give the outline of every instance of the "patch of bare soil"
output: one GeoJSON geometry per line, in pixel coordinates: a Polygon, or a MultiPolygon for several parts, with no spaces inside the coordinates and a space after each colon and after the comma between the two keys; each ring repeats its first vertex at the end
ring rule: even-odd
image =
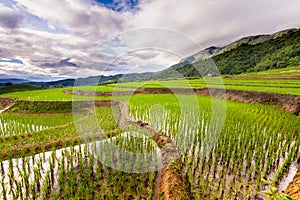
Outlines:
{"type": "Polygon", "coordinates": [[[300,200],[300,167],[296,175],[293,180],[289,185],[285,191],[283,192],[288,195],[294,200],[300,200]]]}
{"type": "Polygon", "coordinates": [[[0,108],[4,110],[3,111],[7,109],[14,103],[15,99],[7,98],[0,97],[0,108]]]}

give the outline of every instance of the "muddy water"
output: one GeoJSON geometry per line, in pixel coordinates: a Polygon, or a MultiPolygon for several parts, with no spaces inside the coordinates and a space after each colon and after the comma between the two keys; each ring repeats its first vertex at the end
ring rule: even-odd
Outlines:
{"type": "Polygon", "coordinates": [[[0,136],[9,136],[16,135],[28,132],[42,131],[43,130],[50,128],[49,126],[37,125],[31,124],[27,124],[21,123],[14,121],[9,121],[1,120],[0,118],[0,136]],[[25,131],[26,132],[21,132],[21,131],[25,131]],[[12,128],[13,127],[15,128],[12,128]]]}
{"type": "Polygon", "coordinates": [[[96,156],[96,158],[104,164],[110,166],[111,168],[127,172],[135,172],[133,173],[142,172],[150,172],[161,168],[162,158],[162,153],[154,141],[151,141],[152,144],[150,144],[151,151],[149,152],[137,153],[133,153],[116,144],[121,138],[125,139],[125,143],[129,143],[136,138],[141,138],[143,143],[142,145],[142,149],[147,149],[147,139],[148,137],[142,134],[135,132],[125,132],[117,136],[104,140],[94,142],[89,144],[89,151],[91,154],[96,156]]]}
{"type": "MultiPolygon", "coordinates": [[[[26,194],[24,174],[28,173],[28,178],[29,184],[37,183],[35,181],[34,168],[40,172],[40,177],[39,181],[42,187],[44,181],[47,175],[51,170],[51,165],[53,165],[53,182],[52,189],[57,190],[58,188],[58,174],[61,167],[61,161],[64,160],[65,165],[64,169],[73,170],[67,167],[70,166],[70,162],[67,160],[66,153],[69,153],[73,158],[73,168],[79,167],[77,153],[81,153],[82,157],[87,159],[88,153],[90,153],[93,155],[102,155],[106,156],[106,159],[111,158],[111,150],[115,151],[117,149],[112,149],[111,146],[116,142],[113,142],[122,137],[126,139],[132,137],[132,133],[126,132],[119,136],[110,138],[105,140],[97,141],[90,143],[86,144],[78,145],[71,147],[64,148],[54,151],[50,151],[23,158],[12,159],[11,163],[7,160],[2,162],[3,167],[0,171],[0,199],[3,199],[3,189],[2,185],[4,185],[6,190],[6,199],[13,199],[13,195],[12,190],[16,193],[17,189],[16,181],[17,182],[22,184],[21,193],[26,194]],[[108,155],[107,152],[107,148],[110,150],[108,155]],[[55,158],[54,164],[53,162],[53,158],[55,158]]],[[[150,156],[146,156],[142,154],[142,157],[148,160],[146,163],[148,167],[155,169],[158,167],[154,165],[158,160],[161,160],[161,153],[159,148],[156,148],[154,151],[149,153],[150,156]],[[149,162],[149,159],[152,158],[153,162],[149,162]]],[[[124,159],[126,165],[126,157],[119,157],[118,160],[124,159]]],[[[146,140],[147,138],[144,136],[139,136],[146,140]]],[[[141,169],[132,169],[137,171],[141,171],[141,169]]],[[[121,153],[117,153],[117,155],[122,155],[121,153]]],[[[118,166],[114,166],[110,166],[113,167],[118,168],[118,166]]]]}
{"type": "MultiPolygon", "coordinates": [[[[5,173],[0,173],[0,179],[4,185],[6,189],[7,193],[6,195],[7,199],[13,199],[12,191],[16,191],[17,187],[14,181],[24,184],[25,181],[24,176],[24,166],[25,166],[25,172],[28,173],[29,181],[30,184],[35,182],[34,177],[33,169],[39,169],[41,180],[40,178],[40,182],[41,186],[46,175],[46,174],[50,172],[50,165],[52,158],[52,153],[54,152],[49,151],[44,153],[37,154],[33,156],[29,156],[24,158],[11,159],[12,166],[12,170],[8,160],[2,162],[3,166],[3,172],[5,173]],[[10,182],[12,173],[13,171],[14,182],[12,186],[10,182]]],[[[62,159],[63,152],[70,151],[69,146],[68,148],[56,150],[54,154],[57,161],[58,160],[62,159]]],[[[54,162],[54,177],[57,177],[58,172],[59,166],[58,162],[54,162]]],[[[74,150],[77,151],[83,150],[84,145],[74,146],[74,150]]],[[[0,190],[1,198],[3,198],[2,193],[3,189],[0,185],[0,190]]],[[[57,186],[57,178],[54,178],[54,186],[57,186]]],[[[22,193],[25,194],[25,187],[22,187],[22,193]]]]}
{"type": "Polygon", "coordinates": [[[281,181],[279,182],[278,187],[279,191],[284,191],[293,180],[293,179],[295,176],[298,170],[299,165],[298,165],[297,161],[293,161],[290,166],[288,172],[283,176],[281,181]]]}

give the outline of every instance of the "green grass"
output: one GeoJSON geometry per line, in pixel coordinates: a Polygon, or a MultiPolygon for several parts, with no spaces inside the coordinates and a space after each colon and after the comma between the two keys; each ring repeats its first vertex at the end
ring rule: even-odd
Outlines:
{"type": "Polygon", "coordinates": [[[261,92],[277,93],[284,94],[290,94],[300,96],[300,88],[279,88],[263,87],[258,87],[240,86],[226,86],[225,88],[229,89],[240,90],[245,90],[261,92]]]}
{"type": "MultiPolygon", "coordinates": [[[[14,92],[3,94],[2,93],[1,97],[14,98],[31,101],[65,101],[80,100],[92,100],[95,98],[93,97],[71,95],[73,94],[67,94],[63,93],[64,88],[56,88],[54,89],[47,89],[31,91],[18,92],[14,92]]],[[[109,97],[96,97],[97,100],[104,100],[109,99],[109,97]]]]}
{"type": "Polygon", "coordinates": [[[7,93],[0,96],[10,98],[16,98],[24,100],[37,101],[44,101],[42,100],[51,101],[55,101],[59,100],[68,101],[72,100],[72,95],[63,93],[64,88],[56,88],[54,89],[35,90],[33,91],[15,92],[7,93]]]}
{"type": "Polygon", "coordinates": [[[70,114],[42,114],[44,115],[36,114],[29,114],[21,113],[23,114],[7,113],[3,113],[1,114],[0,115],[0,122],[1,120],[0,129],[0,136],[6,136],[30,133],[57,126],[60,126],[69,123],[73,121],[73,116],[70,114]]]}
{"type": "Polygon", "coordinates": [[[20,113],[33,113],[31,114],[38,113],[72,113],[73,111],[78,112],[83,112],[85,108],[84,104],[80,102],[77,102],[73,103],[73,101],[30,101],[18,100],[14,102],[14,104],[5,112],[20,113]]]}
{"type": "Polygon", "coordinates": [[[253,77],[258,78],[262,78],[264,79],[269,78],[273,78],[275,77],[279,79],[281,78],[286,79],[288,78],[293,79],[299,79],[300,77],[300,66],[292,66],[294,67],[289,67],[277,69],[273,69],[259,72],[256,72],[244,74],[234,76],[234,77],[239,78],[245,78],[247,79],[253,77]]]}
{"type": "MultiPolygon", "coordinates": [[[[183,163],[181,172],[187,178],[193,197],[197,196],[221,199],[246,199],[255,194],[257,199],[263,187],[261,179],[264,178],[277,183],[288,169],[290,162],[299,158],[300,138],[298,131],[300,127],[300,118],[276,108],[255,104],[249,104],[191,95],[151,94],[147,95],[122,96],[114,97],[128,102],[132,116],[137,120],[149,123],[169,136],[176,144],[181,151],[183,163]],[[225,119],[223,129],[219,133],[215,130],[220,130],[222,119],[225,119]],[[226,105],[226,118],[222,115],[224,110],[221,105],[226,105]],[[210,109],[212,105],[217,106],[215,110],[210,109]],[[203,148],[207,154],[200,153],[202,148],[203,148]],[[283,165],[278,164],[279,159],[283,161],[283,165]],[[223,191],[224,196],[219,198],[223,191]]],[[[95,108],[95,114],[84,116],[79,113],[76,123],[70,122],[70,115],[66,116],[57,114],[48,117],[34,118],[41,115],[15,114],[0,114],[7,121],[11,120],[11,131],[13,136],[15,130],[21,130],[21,134],[16,137],[11,136],[7,138],[0,137],[0,158],[10,160],[14,157],[23,157],[35,154],[35,152],[44,148],[48,150],[70,146],[69,150],[65,150],[63,157],[56,157],[57,153],[52,153],[52,158],[48,161],[52,165],[59,165],[59,172],[48,170],[50,175],[44,175],[58,180],[58,186],[51,185],[51,183],[46,181],[40,182],[42,188],[52,195],[80,198],[105,199],[107,194],[111,199],[126,198],[131,199],[134,195],[144,198],[153,198],[155,173],[130,174],[113,170],[109,167],[101,168],[102,164],[84,149],[75,151],[74,145],[84,142],[80,137],[92,135],[103,136],[103,132],[117,130],[121,133],[116,123],[117,120],[114,115],[119,110],[108,108],[95,108]],[[35,124],[36,119],[36,124],[49,125],[48,129],[28,131],[23,129],[21,124],[35,124]],[[93,169],[96,164],[96,171],[93,169]]],[[[118,137],[112,144],[120,145],[129,151],[138,152],[146,145],[152,150],[151,140],[145,141],[138,139],[118,137]]],[[[23,174],[18,180],[10,171],[8,177],[12,184],[16,182],[27,183],[27,168],[33,168],[31,163],[25,159],[26,164],[17,169],[23,174]]],[[[21,193],[25,195],[39,194],[33,189],[21,193]]],[[[32,186],[38,186],[36,180],[30,180],[32,186]]],[[[20,193],[18,187],[14,186],[13,192],[20,193]]],[[[39,168],[34,168],[38,172],[43,171],[39,168]]],[[[40,158],[34,157],[36,163],[40,158]]]]}
{"type": "Polygon", "coordinates": [[[118,88],[112,87],[112,85],[108,86],[80,86],[72,88],[72,89],[77,90],[91,92],[119,92],[132,91],[132,89],[128,88],[118,88]]]}
{"type": "MultiPolygon", "coordinates": [[[[22,149],[22,146],[26,147],[32,145],[41,145],[44,143],[49,143],[57,141],[62,141],[69,139],[75,139],[82,136],[96,134],[103,135],[105,132],[117,129],[116,121],[113,115],[114,109],[103,107],[105,108],[96,108],[93,114],[86,116],[84,114],[78,113],[74,115],[70,114],[24,114],[4,113],[0,114],[0,119],[2,123],[0,127],[2,131],[4,126],[7,129],[1,134],[0,139],[5,141],[0,143],[0,161],[1,159],[1,152],[16,148],[22,149]],[[84,133],[79,131],[79,126],[88,131],[84,133]],[[40,126],[44,128],[35,128],[40,126]],[[14,135],[18,135],[18,137],[13,137],[14,135]],[[6,138],[2,136],[11,136],[6,138]]],[[[35,153],[32,151],[31,155],[35,153]]]]}
{"type": "MultiPolygon", "coordinates": [[[[262,72],[245,74],[233,76],[224,76],[223,80],[225,88],[237,90],[245,90],[276,93],[300,95],[300,66],[294,66],[296,67],[291,67],[266,71],[262,72]]],[[[140,87],[145,88],[208,88],[218,88],[223,87],[218,78],[209,77],[211,78],[185,79],[161,80],[152,81],[134,82],[110,84],[106,86],[83,86],[71,88],[70,86],[68,89],[80,90],[90,92],[116,92],[133,91],[140,87]]],[[[2,97],[15,98],[33,101],[61,101],[82,100],[93,100],[95,97],[79,96],[63,93],[64,88],[57,88],[53,89],[43,89],[18,92],[14,92],[14,90],[8,90],[2,94],[0,93],[2,97]]],[[[111,98],[109,97],[105,97],[97,96],[96,100],[106,100],[111,98]]]]}
{"type": "MultiPolygon", "coordinates": [[[[225,88],[229,89],[240,90],[246,90],[263,92],[267,92],[287,94],[291,94],[300,96],[300,80],[251,80],[245,79],[241,80],[239,79],[223,78],[225,88]]],[[[153,81],[141,82],[120,83],[116,85],[117,90],[113,92],[126,91],[137,89],[138,87],[151,88],[205,88],[209,85],[209,88],[223,88],[223,85],[216,85],[214,80],[215,79],[211,78],[207,80],[207,84],[204,79],[203,79],[186,80],[153,81]],[[130,87],[128,88],[122,88],[124,87],[130,87]]],[[[38,101],[55,101],[88,100],[108,100],[112,97],[96,96],[97,97],[89,96],[80,96],[68,94],[64,94],[62,88],[57,89],[52,89],[38,90],[19,92],[13,92],[0,95],[3,97],[14,98],[23,100],[38,101]]],[[[75,87],[74,90],[79,90],[84,89],[84,91],[111,92],[113,88],[104,86],[98,87],[89,86],[87,87],[75,87]]]]}
{"type": "MultiPolygon", "coordinates": [[[[229,89],[240,90],[245,90],[278,93],[287,94],[300,95],[300,66],[296,67],[292,67],[280,69],[265,71],[266,72],[250,73],[241,75],[231,76],[224,76],[223,80],[225,88],[229,89]]],[[[140,87],[149,88],[214,88],[221,88],[224,86],[220,83],[219,78],[207,77],[209,78],[187,79],[162,80],[152,81],[136,82],[122,83],[114,84],[115,87],[123,87],[136,88],[140,87]]]]}
{"type": "MultiPolygon", "coordinates": [[[[264,190],[262,178],[272,181],[277,184],[288,170],[291,162],[300,158],[300,118],[275,107],[256,104],[251,104],[191,95],[150,94],[144,95],[104,97],[96,97],[96,99],[116,99],[128,102],[131,114],[135,119],[150,123],[154,127],[168,135],[181,151],[183,164],[180,169],[183,176],[187,178],[188,184],[193,196],[202,199],[237,199],[260,198],[260,192],[264,190]]],[[[153,195],[156,172],[140,174],[133,174],[121,172],[102,165],[100,161],[88,153],[87,149],[75,150],[74,146],[86,142],[89,136],[94,139],[106,139],[116,134],[123,132],[117,125],[119,109],[112,108],[96,108],[92,114],[86,115],[79,113],[73,115],[64,113],[73,111],[71,100],[93,100],[94,97],[77,96],[63,93],[63,88],[58,89],[34,90],[4,93],[0,96],[22,99],[27,101],[18,101],[5,113],[0,113],[0,162],[8,160],[7,164],[13,163],[12,158],[22,157],[24,164],[14,171],[10,165],[9,171],[1,174],[9,179],[9,183],[4,183],[4,178],[0,182],[0,199],[7,194],[22,195],[29,199],[35,195],[57,199],[64,197],[76,199],[131,199],[135,197],[142,199],[152,199],[153,195]],[[47,174],[40,175],[46,170],[31,163],[26,157],[42,151],[48,151],[70,146],[69,150],[65,150],[61,158],[53,150],[52,157],[49,161],[50,169],[46,169],[47,174]],[[3,189],[9,184],[13,185],[13,189],[5,193],[3,189]],[[29,170],[34,171],[34,179],[28,179],[29,170]],[[58,180],[58,185],[51,185],[51,179],[58,180]],[[20,190],[20,186],[30,188],[26,190],[20,190]],[[51,167],[57,166],[58,171],[54,171],[51,167]],[[43,181],[38,181],[39,177],[43,177],[43,181]],[[21,177],[15,176],[20,171],[21,177]]],[[[230,89],[299,94],[300,80],[296,78],[298,67],[230,77],[223,77],[226,88],[230,89]]],[[[160,87],[181,88],[222,87],[213,77],[206,80],[201,79],[154,81],[123,83],[96,87],[90,86],[73,88],[78,90],[103,92],[122,91],[129,91],[139,87],[160,87]]],[[[145,144],[151,151],[155,147],[151,138],[147,141],[120,136],[111,144],[118,145],[129,151],[138,152],[144,152],[145,144]]],[[[41,162],[37,156],[33,160],[37,163],[41,162]]]]}
{"type": "Polygon", "coordinates": [[[39,86],[32,85],[26,84],[15,84],[17,85],[5,86],[1,86],[0,89],[0,94],[8,93],[13,92],[23,91],[34,90],[38,90],[42,88],[39,86]]]}

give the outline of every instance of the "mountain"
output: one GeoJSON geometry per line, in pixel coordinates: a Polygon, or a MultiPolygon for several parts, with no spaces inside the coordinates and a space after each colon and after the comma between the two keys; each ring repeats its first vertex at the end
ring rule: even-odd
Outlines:
{"type": "Polygon", "coordinates": [[[2,86],[6,84],[4,83],[10,82],[14,84],[16,84],[25,83],[29,81],[24,79],[9,78],[4,78],[6,79],[0,79],[0,86],[2,86]]]}
{"type": "Polygon", "coordinates": [[[93,85],[100,85],[105,84],[118,82],[117,81],[123,76],[120,74],[116,75],[104,76],[93,76],[85,78],[82,78],[76,79],[76,83],[75,84],[76,86],[93,85]]]}
{"type": "Polygon", "coordinates": [[[127,74],[123,74],[118,81],[119,82],[128,82],[139,81],[148,80],[157,73],[153,72],[146,72],[144,73],[135,73],[127,74]]]}
{"type": "Polygon", "coordinates": [[[65,79],[56,81],[52,81],[48,82],[47,81],[41,82],[26,82],[26,84],[28,84],[46,87],[61,87],[74,86],[74,83],[76,86],[91,85],[96,85],[103,84],[114,83],[118,81],[122,76],[120,73],[119,75],[103,76],[93,76],[84,78],[72,79],[65,79]]]}
{"type": "Polygon", "coordinates": [[[217,75],[218,71],[209,67],[211,66],[213,60],[221,74],[239,74],[249,72],[262,71],[270,69],[282,68],[292,66],[300,65],[300,29],[290,29],[282,31],[269,35],[261,35],[245,37],[238,40],[224,47],[216,47],[212,46],[182,60],[177,64],[152,76],[151,79],[161,79],[187,77],[196,77],[217,75]]]}
{"type": "MultiPolygon", "coordinates": [[[[77,86],[96,85],[100,85],[113,83],[120,82],[128,82],[137,81],[148,80],[150,76],[151,78],[155,73],[151,72],[147,72],[145,73],[137,73],[125,74],[121,74],[106,76],[92,76],[84,78],[72,79],[65,79],[56,81],[46,82],[48,81],[40,82],[30,82],[25,80],[19,83],[47,87],[61,87],[74,86],[74,84],[77,86]]],[[[5,84],[8,81],[4,81],[5,84]]],[[[15,81],[13,84],[17,84],[15,81]]]]}
{"type": "MultiPolygon", "coordinates": [[[[212,46],[210,47],[209,47],[195,54],[184,59],[180,61],[180,63],[184,63],[189,64],[195,62],[199,60],[203,60],[203,59],[211,57],[211,56],[216,54],[220,52],[223,48],[222,47],[218,47],[212,46]]],[[[178,65],[177,63],[175,66],[178,65]]],[[[171,66],[171,67],[175,68],[172,66],[171,66]]]]}
{"type": "Polygon", "coordinates": [[[74,83],[75,79],[66,79],[62,80],[55,81],[45,82],[47,81],[41,82],[26,82],[26,84],[28,84],[40,86],[46,87],[49,86],[72,86],[74,83]]]}
{"type": "Polygon", "coordinates": [[[231,50],[247,44],[250,45],[254,45],[259,44],[270,41],[271,39],[275,39],[283,36],[292,32],[297,31],[297,29],[288,29],[286,30],[280,31],[273,34],[267,35],[260,35],[244,37],[227,45],[223,47],[214,47],[216,46],[209,47],[199,52],[180,61],[181,62],[179,63],[187,61],[186,60],[191,61],[193,61],[188,63],[190,63],[201,60],[205,58],[214,56],[215,55],[224,53],[231,50]]]}

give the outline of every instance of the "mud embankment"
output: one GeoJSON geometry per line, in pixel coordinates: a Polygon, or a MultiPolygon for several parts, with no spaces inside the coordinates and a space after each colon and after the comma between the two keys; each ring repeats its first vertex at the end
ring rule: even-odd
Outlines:
{"type": "Polygon", "coordinates": [[[295,95],[272,93],[251,91],[235,90],[225,89],[227,90],[213,88],[209,89],[205,88],[198,89],[184,88],[140,88],[134,91],[120,92],[89,92],[73,90],[73,91],[68,90],[64,90],[64,93],[87,96],[120,96],[124,95],[145,94],[195,94],[203,96],[210,96],[219,98],[223,98],[240,102],[251,103],[257,103],[267,105],[269,105],[280,108],[288,112],[296,115],[300,115],[300,97],[294,96],[295,95]]]}
{"type": "Polygon", "coordinates": [[[104,107],[108,107],[112,105],[111,101],[38,101],[18,100],[14,100],[8,99],[3,101],[4,106],[2,111],[4,111],[14,113],[40,114],[44,114],[71,113],[75,113],[88,112],[87,107],[99,106],[104,107]]]}
{"type": "Polygon", "coordinates": [[[296,115],[299,115],[300,109],[300,98],[296,96],[287,94],[270,93],[266,92],[245,91],[241,90],[230,90],[226,89],[226,97],[224,94],[224,90],[218,89],[197,89],[196,88],[195,93],[204,96],[210,96],[222,98],[225,98],[229,100],[232,100],[240,102],[251,103],[258,103],[260,104],[269,105],[280,108],[286,111],[296,115]]]}
{"type": "Polygon", "coordinates": [[[293,180],[289,185],[284,192],[284,193],[289,195],[292,199],[296,199],[299,200],[300,198],[300,168],[299,168],[297,173],[296,174],[296,175],[293,180]]]}
{"type": "Polygon", "coordinates": [[[4,109],[8,107],[14,103],[15,99],[7,98],[0,97],[0,109],[4,109]]]}
{"type": "Polygon", "coordinates": [[[176,150],[175,146],[173,144],[172,140],[168,137],[162,134],[156,134],[153,138],[156,143],[160,149],[165,149],[162,154],[163,161],[164,167],[160,171],[157,183],[159,193],[157,199],[167,200],[170,199],[179,199],[186,200],[192,199],[191,193],[187,179],[183,175],[183,165],[181,157],[176,150]]]}
{"type": "Polygon", "coordinates": [[[136,122],[130,115],[129,107],[126,103],[119,101],[112,101],[112,106],[119,107],[120,111],[120,117],[118,122],[118,126],[123,129],[125,129],[130,125],[138,126],[140,130],[141,130],[155,141],[157,145],[161,150],[162,158],[162,166],[164,166],[160,170],[156,187],[158,187],[158,194],[153,194],[160,199],[191,199],[191,194],[188,185],[187,180],[184,179],[182,175],[182,166],[181,155],[171,139],[150,125],[150,124],[139,121],[136,122]]]}

